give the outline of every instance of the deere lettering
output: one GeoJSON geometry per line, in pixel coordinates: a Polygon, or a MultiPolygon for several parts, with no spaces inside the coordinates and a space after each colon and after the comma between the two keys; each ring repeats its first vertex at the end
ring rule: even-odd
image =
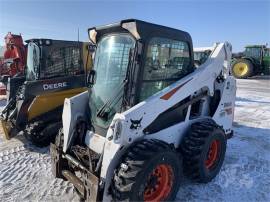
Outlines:
{"type": "Polygon", "coordinates": [[[63,82],[61,83],[47,84],[43,84],[43,89],[46,90],[55,89],[62,88],[67,86],[67,82],[63,82]]]}

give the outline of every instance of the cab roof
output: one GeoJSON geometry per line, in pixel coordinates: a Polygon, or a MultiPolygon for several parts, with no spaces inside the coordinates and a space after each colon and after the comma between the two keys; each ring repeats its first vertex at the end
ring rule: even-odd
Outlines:
{"type": "Polygon", "coordinates": [[[26,40],[25,39],[25,43],[36,42],[34,43],[39,43],[41,42],[45,44],[46,41],[50,41],[52,45],[53,44],[58,44],[62,43],[71,44],[76,44],[80,43],[78,44],[82,43],[81,41],[77,41],[63,40],[59,40],[44,38],[34,38],[26,40]]]}
{"type": "Polygon", "coordinates": [[[189,44],[191,49],[193,48],[192,43],[192,39],[189,33],[188,33],[184,31],[164,26],[151,23],[135,19],[126,19],[128,20],[123,20],[119,22],[114,23],[101,26],[93,27],[88,29],[88,32],[93,29],[95,29],[97,33],[96,37],[98,42],[101,37],[110,33],[115,33],[124,32],[128,33],[127,29],[123,29],[123,24],[128,23],[135,23],[137,31],[139,35],[141,40],[146,40],[153,37],[163,37],[172,39],[185,41],[189,44]]]}
{"type": "Polygon", "coordinates": [[[266,45],[248,45],[246,46],[244,47],[246,48],[266,48],[266,45]]]}

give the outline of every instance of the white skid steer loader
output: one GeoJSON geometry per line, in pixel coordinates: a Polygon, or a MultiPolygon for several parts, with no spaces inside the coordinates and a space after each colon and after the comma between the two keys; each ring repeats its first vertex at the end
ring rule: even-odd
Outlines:
{"type": "Polygon", "coordinates": [[[233,135],[232,126],[236,88],[236,83],[234,78],[228,75],[232,46],[227,42],[217,44],[206,62],[197,70],[194,65],[192,39],[188,33],[174,29],[137,20],[125,20],[118,23],[89,29],[89,38],[96,48],[95,52],[94,67],[88,76],[89,91],[65,100],[63,115],[63,130],[60,131],[55,143],[51,145],[52,169],[55,176],[72,182],[80,197],[87,201],[171,201],[175,199],[183,174],[198,182],[209,182],[217,175],[221,168],[225,155],[227,139],[233,135]]]}

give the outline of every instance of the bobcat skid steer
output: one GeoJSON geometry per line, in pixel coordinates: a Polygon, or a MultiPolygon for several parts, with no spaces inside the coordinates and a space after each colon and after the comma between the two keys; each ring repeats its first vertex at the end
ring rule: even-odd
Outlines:
{"type": "Polygon", "coordinates": [[[85,80],[85,68],[90,68],[91,59],[87,49],[89,43],[44,39],[32,39],[27,41],[27,66],[25,76],[21,77],[10,78],[7,89],[8,102],[1,115],[1,119],[3,130],[7,139],[15,136],[19,131],[23,131],[27,138],[38,146],[47,146],[55,137],[62,125],[61,117],[63,107],[64,99],[75,95],[87,90],[85,80]]]}
{"type": "Polygon", "coordinates": [[[174,200],[182,179],[182,173],[199,182],[209,182],[217,175],[221,168],[225,155],[227,138],[232,134],[232,126],[236,88],[236,83],[234,78],[228,75],[231,56],[231,46],[228,42],[217,44],[206,63],[196,70],[193,63],[193,48],[191,36],[186,32],[137,20],[125,20],[118,23],[89,29],[89,38],[96,46],[94,65],[88,76],[87,82],[91,88],[91,92],[85,92],[65,100],[62,118],[63,122],[63,129],[56,138],[55,144],[51,144],[52,170],[55,177],[67,180],[74,184],[75,189],[84,200],[89,201],[170,201],[174,200]]]}

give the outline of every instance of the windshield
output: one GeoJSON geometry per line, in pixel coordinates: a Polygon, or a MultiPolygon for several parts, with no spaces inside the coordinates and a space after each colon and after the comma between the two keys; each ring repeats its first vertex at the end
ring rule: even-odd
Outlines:
{"type": "Polygon", "coordinates": [[[247,57],[260,58],[261,54],[261,48],[255,47],[248,47],[247,49],[246,47],[245,54],[247,57]]]}
{"type": "Polygon", "coordinates": [[[120,34],[116,35],[111,35],[103,38],[98,44],[95,56],[94,68],[96,72],[96,84],[92,87],[90,97],[90,105],[92,122],[103,128],[107,128],[109,125],[115,113],[120,110],[122,98],[123,90],[123,83],[125,79],[128,65],[129,59],[130,50],[135,47],[135,40],[130,36],[126,34],[120,34]],[[97,116],[97,112],[104,106],[104,104],[110,100],[110,103],[108,109],[106,109],[107,116],[106,118],[97,116]]]}
{"type": "Polygon", "coordinates": [[[38,79],[39,62],[40,60],[40,49],[34,42],[30,42],[28,45],[27,60],[26,78],[26,80],[34,80],[38,79]]]}

